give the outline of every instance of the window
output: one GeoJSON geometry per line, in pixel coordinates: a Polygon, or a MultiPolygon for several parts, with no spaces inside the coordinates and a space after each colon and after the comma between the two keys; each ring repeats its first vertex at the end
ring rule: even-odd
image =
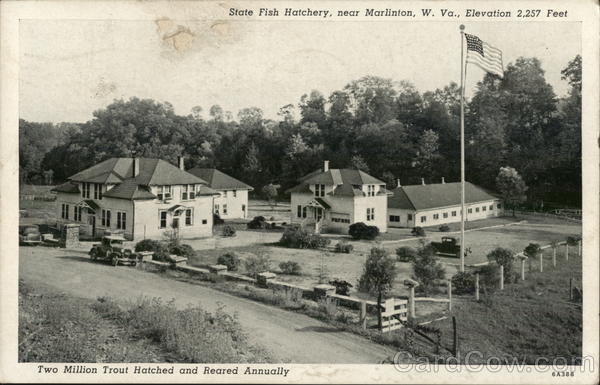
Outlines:
{"type": "Polygon", "coordinates": [[[187,226],[191,226],[193,223],[193,210],[191,209],[186,209],[185,212],[185,225],[187,226]]]}
{"type": "Polygon", "coordinates": [[[426,216],[422,216],[421,215],[420,220],[421,223],[425,223],[426,221],[426,216]]]}
{"type": "Polygon", "coordinates": [[[468,213],[471,214],[472,212],[472,208],[468,208],[468,213]]]}
{"type": "Polygon", "coordinates": [[[202,222],[202,224],[205,224],[203,225],[207,224],[207,219],[203,219],[202,222]]]}
{"type": "Polygon", "coordinates": [[[111,214],[110,210],[108,210],[102,209],[101,214],[101,222],[102,226],[106,227],[110,227],[111,226],[110,221],[111,223],[111,214]]]}
{"type": "Polygon", "coordinates": [[[167,226],[167,211],[159,211],[159,227],[162,228],[166,228],[167,226]]]}
{"type": "Polygon", "coordinates": [[[302,217],[305,218],[307,217],[307,208],[306,206],[302,208],[302,217]]]}
{"type": "Polygon", "coordinates": [[[491,205],[489,205],[489,210],[492,211],[493,209],[493,204],[491,205]]]}
{"type": "Polygon", "coordinates": [[[315,196],[320,197],[325,196],[325,185],[323,184],[316,184],[315,187],[315,196]]]}
{"type": "Polygon", "coordinates": [[[502,207],[502,205],[501,204],[497,204],[497,209],[501,209],[502,207]]]}
{"type": "Polygon", "coordinates": [[[117,229],[126,229],[126,213],[124,212],[117,212],[117,229]]]}
{"type": "Polygon", "coordinates": [[[481,211],[480,210],[479,207],[476,207],[475,210],[477,212],[481,211]]]}
{"type": "Polygon", "coordinates": [[[85,182],[84,182],[82,184],[82,197],[85,198],[90,198],[90,191],[91,183],[85,182]]]}
{"type": "Polygon", "coordinates": [[[435,220],[439,219],[439,214],[433,214],[433,219],[435,220]]]}
{"type": "Polygon", "coordinates": [[[456,217],[457,215],[457,211],[452,211],[451,213],[452,217],[456,217]]]}
{"type": "Polygon", "coordinates": [[[223,215],[227,215],[228,212],[227,208],[227,204],[223,204],[223,215]]]}
{"type": "Polygon", "coordinates": [[[446,212],[443,213],[443,218],[448,218],[448,213],[446,212]]]}
{"type": "Polygon", "coordinates": [[[219,204],[215,204],[214,207],[214,213],[218,215],[219,215],[220,211],[220,206],[219,204]]]}
{"type": "Polygon", "coordinates": [[[332,217],[332,222],[341,223],[350,223],[350,220],[346,218],[340,218],[332,217]]]}
{"type": "Polygon", "coordinates": [[[191,184],[193,185],[189,185],[189,199],[191,200],[195,199],[195,185],[191,184]]]}
{"type": "MultiPolygon", "coordinates": [[[[94,195],[93,193],[94,198],[99,200],[102,199],[102,184],[96,183],[94,183],[94,195]]],[[[88,192],[89,195],[89,190],[88,192]]],[[[89,187],[87,188],[89,189],[89,187]]]]}
{"type": "Polygon", "coordinates": [[[233,197],[237,197],[237,190],[234,190],[232,191],[233,197]]]}
{"type": "Polygon", "coordinates": [[[413,219],[413,215],[411,214],[407,214],[407,217],[408,221],[412,221],[413,219]]]}
{"type": "Polygon", "coordinates": [[[297,205],[297,216],[298,218],[302,217],[302,207],[301,205],[297,205]]]}
{"type": "Polygon", "coordinates": [[[167,200],[171,198],[171,186],[169,185],[164,185],[162,186],[158,186],[158,195],[157,195],[159,200],[167,200]]]}
{"type": "Polygon", "coordinates": [[[487,210],[487,206],[482,206],[482,211],[486,211],[487,210]]]}
{"type": "Polygon", "coordinates": [[[368,221],[372,220],[371,208],[367,208],[366,211],[366,220],[368,221]]]}
{"type": "Polygon", "coordinates": [[[390,215],[389,217],[389,221],[392,222],[400,222],[400,216],[398,215],[390,215]]]}
{"type": "Polygon", "coordinates": [[[181,200],[188,200],[188,185],[183,185],[182,187],[181,200]]]}
{"type": "Polygon", "coordinates": [[[69,219],[69,205],[67,204],[62,204],[61,218],[62,217],[64,219],[69,219]]]}
{"type": "Polygon", "coordinates": [[[78,206],[75,206],[74,209],[74,220],[77,221],[81,222],[82,215],[82,207],[78,206]]]}

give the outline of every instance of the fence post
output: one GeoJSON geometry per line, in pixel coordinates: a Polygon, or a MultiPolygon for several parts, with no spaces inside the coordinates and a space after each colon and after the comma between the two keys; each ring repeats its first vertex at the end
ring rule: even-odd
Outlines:
{"type": "Polygon", "coordinates": [[[573,299],[573,293],[572,286],[573,280],[572,276],[569,280],[569,300],[572,301],[573,299]]]}
{"type": "Polygon", "coordinates": [[[413,320],[415,317],[415,290],[414,286],[410,286],[409,299],[409,303],[408,316],[409,320],[413,320]]]}
{"type": "Polygon", "coordinates": [[[569,248],[568,241],[565,245],[565,253],[566,261],[570,260],[569,259],[569,248]]]}
{"type": "Polygon", "coordinates": [[[453,327],[453,348],[454,354],[457,359],[459,358],[459,354],[458,335],[456,317],[454,316],[452,317],[453,327]]]}
{"type": "Polygon", "coordinates": [[[553,252],[552,259],[553,267],[556,267],[556,247],[553,247],[553,252]]]}
{"type": "Polygon", "coordinates": [[[543,272],[543,251],[540,251],[539,256],[539,272],[543,272]]]}
{"type": "Polygon", "coordinates": [[[525,281],[525,262],[526,258],[524,255],[523,258],[521,260],[521,280],[525,281]]]}
{"type": "Polygon", "coordinates": [[[502,265],[500,265],[500,290],[503,290],[504,288],[504,266],[502,265]]]}
{"type": "Polygon", "coordinates": [[[476,273],[475,276],[475,297],[476,301],[479,301],[480,298],[479,293],[479,273],[476,273]]]}
{"type": "Polygon", "coordinates": [[[367,322],[367,310],[366,301],[362,301],[360,307],[360,320],[361,326],[363,330],[366,330],[367,322]]]}
{"type": "Polygon", "coordinates": [[[578,243],[578,256],[581,257],[582,255],[582,240],[579,240],[578,243]]]}
{"type": "Polygon", "coordinates": [[[452,309],[452,284],[451,280],[448,280],[447,283],[448,301],[448,311],[450,312],[452,309]]]}

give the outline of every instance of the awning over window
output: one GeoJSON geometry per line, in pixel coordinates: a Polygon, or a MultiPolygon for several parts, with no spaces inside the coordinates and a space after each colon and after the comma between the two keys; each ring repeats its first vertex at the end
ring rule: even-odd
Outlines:
{"type": "Polygon", "coordinates": [[[91,200],[83,200],[79,202],[75,205],[75,206],[87,208],[87,209],[95,212],[96,210],[100,209],[100,207],[95,201],[91,200]]]}
{"type": "Polygon", "coordinates": [[[329,210],[331,207],[328,203],[321,198],[315,198],[315,199],[311,201],[306,205],[309,206],[314,207],[318,207],[329,210]]]}

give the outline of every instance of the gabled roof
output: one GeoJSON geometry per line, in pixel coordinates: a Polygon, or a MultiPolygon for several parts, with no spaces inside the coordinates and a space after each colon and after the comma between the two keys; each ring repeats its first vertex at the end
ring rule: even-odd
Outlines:
{"type": "Polygon", "coordinates": [[[66,182],[51,189],[50,191],[52,192],[73,193],[79,194],[80,192],[78,185],[74,183],[68,182],[66,182]]]}
{"type": "Polygon", "coordinates": [[[154,199],[157,197],[151,193],[148,187],[142,185],[138,185],[134,179],[126,179],[126,180],[107,191],[102,196],[107,197],[125,199],[141,200],[146,199],[154,199]]]}
{"type": "Polygon", "coordinates": [[[368,184],[384,185],[386,183],[360,170],[352,169],[329,169],[328,171],[316,170],[299,179],[300,184],[286,191],[287,192],[309,192],[308,186],[312,184],[321,184],[338,186],[331,195],[336,196],[364,196],[364,194],[357,186],[368,184]]]}
{"type": "Polygon", "coordinates": [[[133,177],[133,158],[111,158],[84,170],[70,177],[71,181],[99,183],[112,183],[117,184],[122,182],[127,179],[134,179],[136,184],[145,186],[154,185],[195,184],[206,184],[206,181],[163,160],[154,158],[138,158],[139,164],[139,174],[133,177]]]}
{"type": "MultiPolygon", "coordinates": [[[[388,199],[388,208],[394,208],[416,210],[420,210],[459,205],[461,200],[461,182],[443,183],[437,184],[401,186],[393,190],[393,196],[388,199]]],[[[473,203],[498,199],[479,187],[469,182],[465,182],[465,203],[473,203]]]]}
{"type": "Polygon", "coordinates": [[[251,186],[222,172],[217,169],[213,168],[197,168],[199,167],[188,170],[188,172],[208,182],[208,185],[212,188],[218,190],[228,190],[240,189],[254,190],[251,186]]]}

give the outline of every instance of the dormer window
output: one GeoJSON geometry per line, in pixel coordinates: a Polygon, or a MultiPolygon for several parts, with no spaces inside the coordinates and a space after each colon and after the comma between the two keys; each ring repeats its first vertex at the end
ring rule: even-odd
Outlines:
{"type": "Polygon", "coordinates": [[[367,185],[367,196],[375,196],[375,185],[367,185]]]}
{"type": "Polygon", "coordinates": [[[325,196],[325,185],[323,184],[316,184],[315,187],[315,196],[317,197],[321,197],[325,196]]]}
{"type": "Polygon", "coordinates": [[[188,185],[183,185],[182,187],[182,191],[181,200],[187,200],[188,198],[188,185]]]}
{"type": "Polygon", "coordinates": [[[82,185],[82,197],[85,198],[89,199],[90,197],[91,183],[87,182],[83,182],[82,185]]]}
{"type": "Polygon", "coordinates": [[[165,185],[161,186],[157,186],[158,192],[157,196],[159,200],[166,200],[171,198],[171,186],[169,185],[165,185]]]}
{"type": "Polygon", "coordinates": [[[189,185],[189,199],[191,200],[195,199],[195,185],[191,184],[193,185],[189,185]]]}

